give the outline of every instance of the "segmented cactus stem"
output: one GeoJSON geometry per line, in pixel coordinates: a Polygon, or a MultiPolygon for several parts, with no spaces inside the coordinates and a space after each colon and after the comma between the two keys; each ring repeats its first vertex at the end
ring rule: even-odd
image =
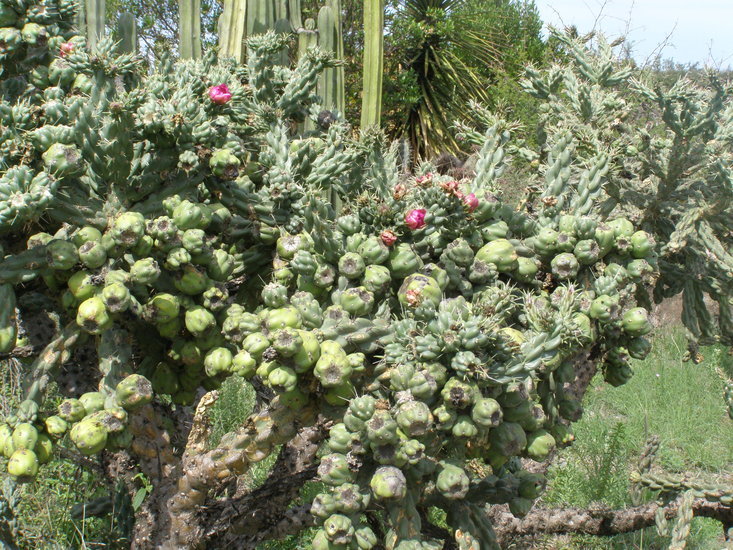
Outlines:
{"type": "Polygon", "coordinates": [[[364,9],[364,39],[363,84],[361,123],[362,129],[371,126],[379,126],[381,117],[383,66],[383,59],[384,5],[383,0],[365,0],[364,9]]]}

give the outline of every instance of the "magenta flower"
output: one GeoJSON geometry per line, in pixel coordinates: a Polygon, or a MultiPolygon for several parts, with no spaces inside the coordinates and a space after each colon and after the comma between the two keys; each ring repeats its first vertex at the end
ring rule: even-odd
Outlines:
{"type": "Polygon", "coordinates": [[[413,230],[419,229],[425,226],[426,209],[413,209],[406,214],[405,218],[405,222],[408,227],[413,230]]]}
{"type": "Polygon", "coordinates": [[[464,196],[463,199],[464,204],[467,208],[469,212],[472,212],[478,207],[479,201],[474,192],[464,196]]]}
{"type": "Polygon", "coordinates": [[[393,231],[389,230],[384,230],[380,236],[383,243],[387,246],[392,246],[397,240],[397,235],[393,231]]]}
{"type": "Polygon", "coordinates": [[[225,104],[231,100],[232,95],[227,85],[225,84],[221,84],[216,86],[212,86],[208,91],[211,101],[217,105],[221,105],[225,104]]]}
{"type": "Polygon", "coordinates": [[[74,51],[74,44],[70,42],[65,42],[60,45],[60,53],[61,57],[65,57],[66,56],[74,51]]]}

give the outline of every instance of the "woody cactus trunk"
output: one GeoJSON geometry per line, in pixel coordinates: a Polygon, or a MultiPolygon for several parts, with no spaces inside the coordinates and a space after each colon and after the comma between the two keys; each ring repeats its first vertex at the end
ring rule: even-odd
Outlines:
{"type": "MultiPolygon", "coordinates": [[[[731,174],[724,160],[731,156],[731,90],[713,82],[708,89],[684,83],[666,93],[628,84],[631,72],[615,63],[608,47],[594,54],[568,38],[560,38],[576,61],[568,67],[528,73],[527,90],[544,101],[541,152],[527,150],[512,126],[483,109],[486,127],[460,129],[478,150],[474,177],[456,181],[425,166],[413,176],[400,173],[397,148],[373,128],[355,141],[345,123],[315,120],[312,135],[298,139],[293,129],[319,109],[318,77],[336,65],[332,54],[309,48],[293,68],[280,65],[288,39],[272,31],[247,38],[247,70],[230,57],[168,62],[149,75],[134,54],[119,54],[110,39],[99,40],[94,52],[72,31],[73,5],[61,5],[55,20],[26,28],[37,7],[3,6],[0,162],[0,351],[3,364],[23,364],[23,392],[0,426],[0,447],[10,479],[29,482],[64,447],[66,456],[98,456],[107,474],[119,478],[121,502],[130,502],[137,472],[152,480],[151,491],[135,511],[129,538],[135,548],[251,547],[314,527],[312,548],[441,548],[450,540],[461,548],[499,548],[492,509],[502,503],[518,518],[529,513],[546,480],[526,467],[573,441],[571,425],[582,416],[581,394],[597,369],[612,386],[625,383],[633,373],[631,361],[649,353],[650,300],[684,290],[673,285],[680,270],[696,270],[692,305],[702,291],[730,301],[730,236],[720,220],[731,219],[731,174]],[[248,419],[211,446],[209,413],[222,384],[234,378],[256,389],[257,401],[248,419]],[[625,125],[627,104],[621,93],[639,93],[666,113],[647,136],[625,125]],[[499,182],[511,159],[529,165],[529,194],[519,208],[501,202],[499,182]],[[251,492],[225,490],[274,453],[274,467],[262,485],[251,492]],[[640,195],[668,214],[665,223],[636,210],[640,195]],[[302,487],[318,479],[319,494],[302,502],[302,487]],[[432,525],[428,510],[444,510],[447,528],[432,525]],[[693,221],[689,212],[693,199],[702,207],[693,221]]],[[[732,337],[723,305],[718,324],[703,322],[700,336],[732,337]]]]}

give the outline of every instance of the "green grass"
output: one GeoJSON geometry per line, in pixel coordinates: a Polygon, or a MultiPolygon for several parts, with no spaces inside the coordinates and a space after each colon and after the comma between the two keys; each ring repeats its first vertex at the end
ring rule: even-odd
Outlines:
{"type": "MultiPolygon", "coordinates": [[[[706,348],[706,360],[698,365],[682,362],[680,358],[685,348],[684,338],[678,333],[657,336],[651,356],[634,364],[635,375],[625,386],[614,388],[597,379],[586,396],[584,417],[575,427],[576,441],[572,447],[562,451],[551,471],[549,489],[543,498],[543,506],[586,506],[600,503],[614,508],[632,505],[628,475],[634,468],[648,435],[656,434],[662,442],[656,463],[669,472],[680,472],[733,482],[733,430],[722,403],[722,383],[715,371],[724,355],[722,348],[706,348]]],[[[654,528],[638,533],[615,537],[610,540],[591,537],[573,537],[568,548],[579,549],[611,548],[624,549],[667,549],[669,539],[658,536],[654,528]]],[[[697,517],[693,522],[688,549],[717,549],[722,547],[722,530],[719,523],[697,517]]]]}

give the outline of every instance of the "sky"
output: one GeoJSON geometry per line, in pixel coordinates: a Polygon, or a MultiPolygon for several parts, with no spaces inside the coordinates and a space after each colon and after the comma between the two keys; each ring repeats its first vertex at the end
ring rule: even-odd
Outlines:
{"type": "Polygon", "coordinates": [[[642,63],[659,52],[659,46],[667,41],[661,53],[663,59],[671,58],[680,63],[695,63],[720,68],[733,67],[733,0],[534,0],[544,22],[559,27],[575,25],[581,33],[595,28],[614,38],[627,34],[633,46],[632,55],[637,62],[642,63]]]}

